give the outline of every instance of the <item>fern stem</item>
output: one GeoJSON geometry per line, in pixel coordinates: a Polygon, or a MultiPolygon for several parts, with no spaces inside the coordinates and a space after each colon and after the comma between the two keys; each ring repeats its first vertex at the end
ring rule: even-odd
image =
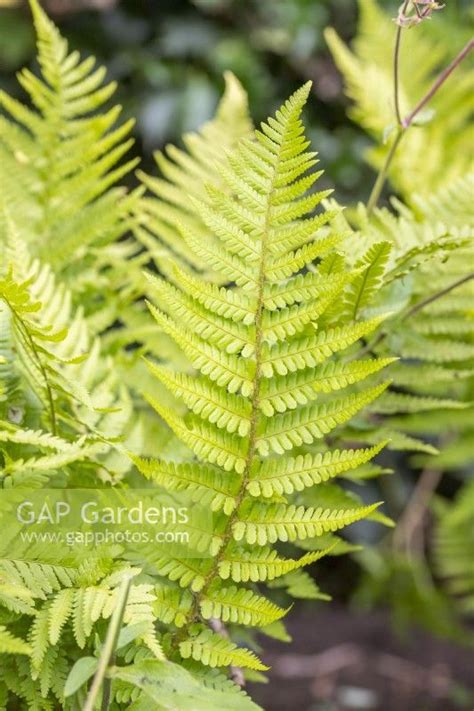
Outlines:
{"type": "Polygon", "coordinates": [[[421,535],[426,514],[430,500],[437,488],[441,480],[443,474],[442,470],[437,469],[427,468],[422,473],[418,480],[411,496],[401,517],[393,535],[392,544],[395,551],[405,550],[406,555],[411,558],[415,551],[420,557],[423,553],[424,541],[421,535]],[[414,540],[417,533],[419,534],[419,540],[414,540]]]}
{"type": "Polygon", "coordinates": [[[82,711],[94,711],[95,705],[102,686],[103,686],[103,694],[102,711],[107,711],[110,704],[110,680],[106,679],[107,670],[113,657],[118,639],[125,609],[129,594],[131,585],[132,577],[128,574],[123,580],[119,590],[117,604],[107,631],[105,642],[101,653],[97,670],[93,680],[84,706],[82,711]]]}

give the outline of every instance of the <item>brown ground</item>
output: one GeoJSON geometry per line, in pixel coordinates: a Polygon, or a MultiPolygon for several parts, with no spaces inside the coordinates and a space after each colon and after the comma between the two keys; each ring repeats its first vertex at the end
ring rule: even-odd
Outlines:
{"type": "Polygon", "coordinates": [[[313,612],[301,609],[290,615],[288,627],[293,639],[291,646],[273,641],[267,649],[264,660],[272,667],[269,685],[252,685],[249,690],[254,699],[267,711],[457,711],[463,709],[474,711],[474,651],[444,640],[437,639],[420,630],[413,631],[408,638],[402,639],[391,631],[388,616],[383,612],[359,613],[336,606],[323,606],[313,612]]]}

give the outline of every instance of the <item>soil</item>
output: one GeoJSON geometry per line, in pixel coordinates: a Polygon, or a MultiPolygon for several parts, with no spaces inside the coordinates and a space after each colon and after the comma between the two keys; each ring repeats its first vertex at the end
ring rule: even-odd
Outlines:
{"type": "Polygon", "coordinates": [[[266,645],[265,661],[271,668],[268,685],[252,684],[248,689],[255,701],[267,711],[458,711],[462,709],[474,711],[474,650],[445,640],[434,638],[422,630],[412,630],[409,635],[402,638],[392,630],[388,614],[382,612],[358,613],[336,605],[327,605],[314,611],[297,610],[287,618],[289,631],[293,638],[291,645],[273,641],[266,645]]]}

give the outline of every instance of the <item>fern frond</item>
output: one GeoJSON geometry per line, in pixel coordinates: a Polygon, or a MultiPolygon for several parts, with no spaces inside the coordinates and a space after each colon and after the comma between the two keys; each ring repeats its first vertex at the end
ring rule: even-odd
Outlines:
{"type": "MultiPolygon", "coordinates": [[[[0,122],[1,183],[9,185],[8,204],[12,207],[17,206],[21,236],[28,242],[34,254],[46,259],[60,272],[74,263],[76,270],[84,269],[83,259],[86,247],[103,245],[121,237],[127,229],[127,218],[137,198],[125,195],[123,189],[113,186],[135,166],[136,159],[118,164],[134,142],[127,137],[133,125],[132,120],[114,128],[120,113],[120,107],[109,109],[98,115],[115,90],[115,82],[103,85],[105,72],[103,68],[94,69],[94,59],[81,60],[78,52],[69,52],[67,43],[47,16],[36,0],[30,0],[37,37],[38,60],[41,72],[38,77],[25,68],[17,75],[21,85],[28,95],[35,109],[28,109],[4,92],[0,92],[0,104],[6,115],[0,122]]],[[[92,249],[84,260],[93,264],[92,249]]]]}
{"type": "Polygon", "coordinates": [[[262,596],[254,594],[251,590],[234,586],[224,587],[219,586],[207,593],[202,599],[200,603],[201,612],[204,619],[217,618],[223,621],[249,626],[265,626],[283,617],[287,611],[272,603],[262,596]]]}
{"type": "Polygon", "coordinates": [[[460,606],[461,610],[471,613],[474,608],[474,570],[471,553],[473,544],[472,511],[473,494],[474,488],[472,482],[468,482],[460,490],[453,505],[446,506],[438,512],[435,534],[435,547],[436,565],[440,575],[460,606]]]}
{"type": "Polygon", "coordinates": [[[324,453],[300,455],[294,458],[270,458],[264,461],[260,468],[251,473],[247,488],[250,493],[254,496],[272,497],[276,495],[289,494],[331,479],[356,468],[370,461],[382,450],[386,443],[384,442],[374,447],[365,449],[343,450],[328,451],[324,453]]]}
{"type": "Polygon", "coordinates": [[[241,520],[236,521],[233,528],[233,535],[236,541],[244,540],[249,544],[265,545],[269,542],[274,543],[278,541],[292,541],[320,535],[338,530],[354,522],[366,517],[376,509],[379,504],[349,509],[338,509],[332,510],[319,508],[315,509],[292,505],[255,503],[246,505],[241,520]]]}
{"type": "Polygon", "coordinates": [[[335,353],[345,350],[360,339],[373,332],[386,317],[382,316],[367,321],[331,329],[327,331],[322,331],[318,334],[272,346],[263,345],[262,352],[262,373],[267,378],[271,378],[275,375],[286,375],[290,372],[294,372],[307,368],[311,368],[324,362],[335,353]]]}
{"type": "Polygon", "coordinates": [[[318,586],[310,574],[302,570],[297,570],[291,572],[280,578],[270,583],[270,588],[284,588],[289,596],[297,599],[316,600],[330,600],[330,596],[321,592],[318,586]]]}
{"type": "Polygon", "coordinates": [[[280,558],[276,550],[267,547],[252,546],[248,549],[236,548],[230,551],[219,564],[219,575],[223,580],[231,579],[235,582],[260,582],[273,580],[295,570],[311,564],[325,555],[329,551],[325,550],[308,553],[296,560],[280,558]]]}
{"type": "Polygon", "coordinates": [[[374,296],[381,287],[385,270],[388,262],[391,250],[391,244],[388,242],[380,242],[375,244],[369,249],[360,262],[355,265],[363,271],[351,282],[346,294],[346,304],[352,318],[356,320],[358,315],[372,300],[374,296]]]}
{"type": "Polygon", "coordinates": [[[29,644],[13,635],[9,631],[4,625],[0,625],[0,654],[8,654],[31,655],[31,648],[29,644]]]}
{"type": "Polygon", "coordinates": [[[357,383],[378,372],[392,363],[395,359],[385,358],[368,360],[359,360],[351,362],[337,361],[330,361],[314,368],[309,368],[284,376],[280,376],[264,380],[261,387],[262,395],[260,401],[260,408],[267,417],[273,416],[275,412],[283,413],[288,409],[292,410],[317,398],[318,393],[330,393],[357,383]]]}
{"type": "Polygon", "coordinates": [[[195,502],[210,507],[213,512],[222,509],[228,516],[236,506],[236,497],[239,487],[238,477],[233,476],[231,472],[224,474],[219,469],[201,464],[186,462],[178,463],[155,460],[146,460],[136,457],[132,458],[139,470],[148,478],[166,488],[176,491],[187,491],[195,502]]]}
{"type": "Polygon", "coordinates": [[[159,621],[165,624],[173,624],[179,628],[184,625],[192,607],[192,596],[190,592],[186,590],[182,591],[173,587],[158,587],[156,591],[156,596],[154,604],[154,610],[159,621]]]}
{"type": "Polygon", "coordinates": [[[404,413],[423,412],[434,410],[451,409],[455,410],[458,409],[462,410],[468,407],[469,403],[451,399],[446,399],[431,397],[424,397],[399,393],[390,392],[384,394],[377,403],[373,405],[373,410],[380,413],[389,414],[404,412],[404,413]]]}
{"type": "Polygon", "coordinates": [[[248,650],[237,647],[235,644],[208,630],[205,630],[181,643],[180,644],[180,654],[185,659],[191,658],[202,663],[212,667],[225,667],[231,665],[252,669],[259,671],[265,671],[269,669],[258,659],[256,655],[248,650]]]}
{"type": "Polygon", "coordinates": [[[304,406],[296,410],[269,418],[262,427],[262,433],[256,437],[256,447],[260,454],[268,455],[271,449],[277,454],[282,454],[287,451],[305,444],[311,444],[316,439],[322,438],[335,428],[351,419],[354,415],[384,392],[387,387],[388,383],[384,383],[369,390],[343,398],[333,400],[328,404],[304,406]]]}
{"type": "Polygon", "coordinates": [[[186,357],[180,370],[150,362],[150,370],[185,410],[183,415],[149,393],[147,399],[190,452],[186,464],[134,459],[144,475],[173,490],[186,490],[219,513],[219,534],[213,543],[215,557],[198,561],[161,557],[153,562],[159,574],[194,592],[194,604],[182,616],[176,608],[179,596],[170,593],[162,606],[167,619],[178,620],[180,630],[176,638],[182,656],[213,666],[232,664],[258,670],[263,668],[248,650],[236,650],[229,641],[205,631],[194,632],[193,623],[217,617],[227,622],[265,627],[285,613],[242,583],[268,581],[290,575],[324,555],[326,550],[311,551],[298,560],[281,558],[266,544],[281,541],[302,541],[332,532],[373,514],[378,505],[362,506],[355,499],[333,500],[328,505],[305,507],[288,502],[285,496],[361,467],[377,455],[383,445],[363,450],[332,450],[326,454],[305,453],[305,448],[350,420],[382,394],[388,383],[367,386],[362,382],[391,363],[390,357],[363,361],[343,357],[346,350],[378,328],[386,316],[358,321],[351,317],[341,325],[332,325],[331,306],[343,296],[350,283],[377,262],[361,302],[368,307],[380,285],[380,265],[370,251],[361,266],[350,270],[342,256],[333,250],[345,240],[344,232],[334,232],[330,223],[335,211],[310,215],[328,192],[305,193],[319,175],[305,175],[316,161],[308,146],[300,116],[310,88],[308,84],[298,91],[250,138],[245,138],[214,167],[219,177],[204,193],[197,185],[185,196],[192,207],[179,228],[192,257],[197,254],[217,274],[211,277],[223,287],[208,284],[209,267],[201,277],[182,267],[165,266],[165,275],[171,275],[172,286],[160,277],[150,279],[150,309],[162,331],[172,338],[186,357]],[[290,459],[287,451],[301,447],[301,455],[290,459]],[[281,455],[281,459],[267,458],[271,450],[281,455]],[[355,385],[354,392],[338,392],[355,385]]]}

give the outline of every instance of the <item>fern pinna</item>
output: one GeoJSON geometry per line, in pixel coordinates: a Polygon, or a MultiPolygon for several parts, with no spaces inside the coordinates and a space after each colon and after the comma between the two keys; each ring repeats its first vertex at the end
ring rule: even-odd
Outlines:
{"type": "Polygon", "coordinates": [[[381,448],[348,450],[304,451],[346,422],[385,390],[387,382],[341,395],[336,392],[362,380],[386,366],[391,359],[342,360],[339,354],[376,328],[382,317],[332,328],[325,323],[325,313],[358,271],[345,271],[333,248],[345,237],[326,228],[333,212],[308,216],[328,193],[308,192],[320,175],[309,171],[316,162],[314,153],[309,153],[300,115],[311,87],[307,83],[251,138],[243,138],[218,171],[227,190],[209,186],[209,201],[192,200],[209,233],[205,242],[183,226],[181,235],[186,245],[222,275],[228,286],[220,286],[190,276],[175,265],[175,286],[156,275],[149,275],[156,303],[149,306],[161,330],[173,338],[188,358],[191,368],[183,373],[150,361],[150,369],[167,389],[188,409],[184,416],[150,397],[151,404],[191,452],[189,462],[135,460],[144,475],[169,489],[199,491],[215,512],[215,534],[218,540],[212,558],[195,561],[161,558],[156,562],[160,573],[193,591],[192,597],[185,591],[175,617],[181,630],[170,638],[171,651],[211,666],[234,665],[260,671],[265,668],[252,652],[240,649],[205,625],[205,621],[214,619],[264,628],[280,619],[286,612],[243,583],[271,581],[314,561],[327,551],[312,551],[297,560],[281,558],[271,546],[280,541],[297,543],[332,532],[371,514],[378,504],[304,508],[289,495],[342,474],[369,461],[381,448]]]}

